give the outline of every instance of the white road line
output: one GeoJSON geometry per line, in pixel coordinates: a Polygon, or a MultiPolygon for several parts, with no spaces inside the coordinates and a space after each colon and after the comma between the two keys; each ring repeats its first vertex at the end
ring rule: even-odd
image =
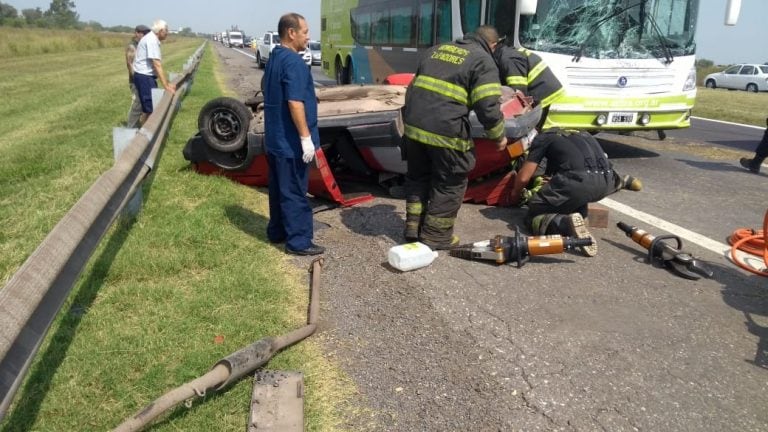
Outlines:
{"type": "MultiPolygon", "coordinates": [[[[678,236],[713,252],[720,256],[730,259],[730,246],[714,240],[669,222],[647,213],[640,211],[609,198],[604,198],[598,203],[607,207],[653,226],[678,236]]],[[[738,257],[742,260],[755,257],[737,250],[738,257]]]]}
{"type": "Polygon", "coordinates": [[[251,58],[255,59],[255,56],[239,49],[233,48],[233,50],[251,58]]]}
{"type": "Polygon", "coordinates": [[[745,127],[756,129],[765,129],[765,128],[757,126],[737,123],[725,121],[718,120],[706,118],[692,116],[691,118],[718,123],[745,127]]]}

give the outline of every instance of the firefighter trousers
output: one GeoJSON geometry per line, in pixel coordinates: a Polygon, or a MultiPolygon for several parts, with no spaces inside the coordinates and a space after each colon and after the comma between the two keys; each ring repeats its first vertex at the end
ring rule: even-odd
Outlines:
{"type": "Polygon", "coordinates": [[[595,202],[623,188],[624,184],[622,178],[612,169],[603,174],[595,173],[557,173],[529,200],[526,222],[534,235],[557,234],[563,234],[556,224],[551,225],[547,222],[556,222],[555,215],[565,215],[579,212],[585,219],[588,215],[587,211],[589,202],[595,202]]]}
{"type": "Polygon", "coordinates": [[[450,246],[455,221],[467,187],[469,172],[475,167],[475,157],[474,148],[465,152],[427,145],[405,138],[407,147],[407,170],[405,186],[406,192],[406,238],[415,237],[432,248],[450,246]]]}

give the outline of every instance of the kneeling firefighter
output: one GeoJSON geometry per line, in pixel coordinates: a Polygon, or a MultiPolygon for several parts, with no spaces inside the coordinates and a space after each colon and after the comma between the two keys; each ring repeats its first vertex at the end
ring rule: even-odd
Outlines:
{"type": "Polygon", "coordinates": [[[537,136],[531,144],[528,157],[517,174],[508,200],[509,204],[515,205],[527,203],[528,207],[526,222],[534,235],[544,235],[555,234],[580,238],[592,238],[592,245],[580,247],[586,256],[596,256],[598,247],[586,226],[588,203],[597,201],[621,189],[638,191],[642,189],[642,183],[632,176],[620,176],[613,168],[600,144],[589,133],[564,131],[559,129],[550,129],[537,136]],[[546,158],[546,169],[544,175],[551,179],[543,185],[540,178],[534,188],[525,189],[533,177],[539,165],[546,158]]]}
{"type": "Polygon", "coordinates": [[[466,190],[468,174],[475,166],[474,144],[470,132],[469,112],[474,110],[487,138],[495,140],[500,151],[505,149],[504,120],[500,107],[501,87],[498,78],[498,70],[491,55],[498,41],[498,33],[492,26],[480,26],[476,32],[467,34],[463,39],[436,46],[426,51],[418,66],[416,75],[407,90],[404,109],[405,137],[407,152],[406,197],[406,227],[404,235],[406,241],[420,241],[434,249],[445,249],[458,244],[458,238],[453,235],[453,227],[466,190]]]}

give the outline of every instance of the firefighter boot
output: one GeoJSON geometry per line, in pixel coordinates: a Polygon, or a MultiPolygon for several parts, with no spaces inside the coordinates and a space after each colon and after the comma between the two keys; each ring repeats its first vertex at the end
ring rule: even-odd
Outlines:
{"type": "Polygon", "coordinates": [[[564,216],[566,222],[568,226],[568,235],[580,239],[584,239],[588,238],[592,239],[592,244],[587,246],[581,246],[581,249],[587,257],[592,257],[596,256],[598,251],[597,244],[595,239],[588,230],[585,222],[580,213],[573,213],[572,214],[564,216]]]}
{"type": "Polygon", "coordinates": [[[406,242],[414,242],[418,241],[421,223],[423,218],[422,211],[423,207],[420,201],[414,202],[406,202],[406,217],[404,235],[406,242]]]}
{"type": "Polygon", "coordinates": [[[748,158],[741,158],[740,161],[741,166],[747,169],[751,172],[757,174],[760,172],[760,168],[762,164],[763,160],[756,157],[752,159],[748,158]]]}
{"type": "Polygon", "coordinates": [[[560,214],[544,214],[534,217],[531,222],[531,226],[534,233],[538,235],[548,235],[557,234],[582,239],[592,238],[592,245],[580,247],[586,256],[593,257],[597,255],[597,245],[594,238],[588,230],[585,221],[579,212],[566,215],[560,214]]]}

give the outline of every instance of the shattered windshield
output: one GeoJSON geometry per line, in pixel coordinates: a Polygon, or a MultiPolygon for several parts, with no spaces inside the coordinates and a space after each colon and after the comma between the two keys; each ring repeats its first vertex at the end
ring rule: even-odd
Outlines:
{"type": "MultiPolygon", "coordinates": [[[[695,32],[699,0],[539,0],[536,15],[520,17],[519,39],[522,46],[535,50],[574,55],[576,59],[583,57],[625,59],[665,58],[671,56],[692,55],[695,51],[695,32]]],[[[491,0],[489,10],[489,21],[511,40],[514,24],[514,2],[510,0],[491,0]]]]}

